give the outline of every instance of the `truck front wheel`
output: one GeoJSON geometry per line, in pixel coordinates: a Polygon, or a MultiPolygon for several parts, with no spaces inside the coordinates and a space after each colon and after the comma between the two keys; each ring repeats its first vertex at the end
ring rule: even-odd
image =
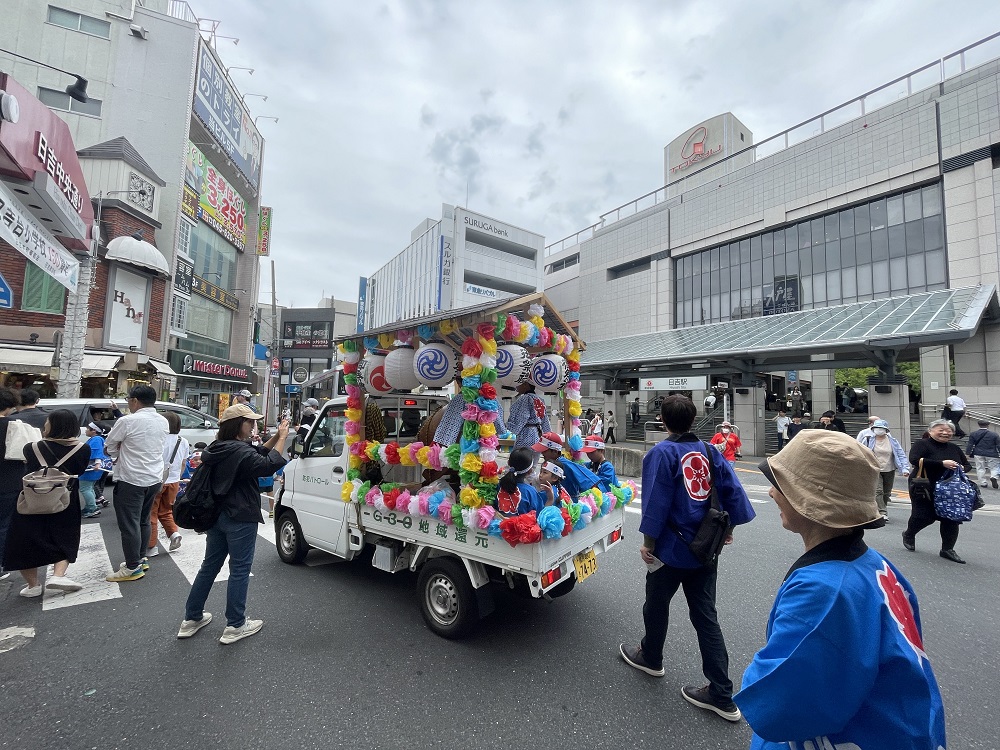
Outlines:
{"type": "Polygon", "coordinates": [[[279,558],[284,562],[290,564],[302,564],[309,550],[309,546],[304,540],[301,529],[293,512],[287,511],[280,515],[277,525],[276,534],[276,546],[279,558]]]}
{"type": "Polygon", "coordinates": [[[467,572],[461,562],[452,557],[432,558],[421,567],[418,582],[422,615],[429,628],[440,636],[451,639],[457,639],[467,634],[479,619],[478,602],[467,572]]]}

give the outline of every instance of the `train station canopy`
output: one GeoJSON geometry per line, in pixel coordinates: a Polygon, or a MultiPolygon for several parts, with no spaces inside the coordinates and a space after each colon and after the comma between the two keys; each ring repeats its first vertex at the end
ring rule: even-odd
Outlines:
{"type": "Polygon", "coordinates": [[[592,378],[619,378],[687,367],[724,370],[741,369],[773,370],[826,367],[884,366],[895,361],[900,352],[921,347],[953,344],[972,338],[982,322],[1000,323],[1000,309],[994,284],[974,287],[942,290],[756,318],[660,331],[591,342],[581,358],[581,372],[592,378]],[[817,362],[813,355],[826,355],[821,362],[817,362]]]}

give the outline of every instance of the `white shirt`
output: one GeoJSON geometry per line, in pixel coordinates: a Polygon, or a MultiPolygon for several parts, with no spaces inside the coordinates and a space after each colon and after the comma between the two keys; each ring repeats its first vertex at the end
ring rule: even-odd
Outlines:
{"type": "Polygon", "coordinates": [[[188,441],[184,438],[178,435],[172,434],[168,434],[164,440],[163,455],[164,467],[170,462],[170,471],[166,480],[165,484],[172,484],[180,482],[180,476],[183,470],[184,464],[190,454],[190,449],[188,441]],[[177,450],[172,463],[170,461],[171,457],[174,453],[175,445],[177,450]],[[180,441],[178,445],[178,437],[180,441]]]}
{"type": "Polygon", "coordinates": [[[118,419],[107,436],[105,446],[107,454],[114,459],[114,476],[116,480],[141,487],[148,487],[162,483],[164,440],[169,431],[168,421],[151,407],[145,407],[118,419]]]}
{"type": "Polygon", "coordinates": [[[779,416],[775,418],[776,428],[778,433],[784,433],[787,428],[792,422],[791,418],[785,416],[783,417],[779,416]]]}
{"type": "Polygon", "coordinates": [[[951,395],[946,400],[946,402],[951,411],[955,412],[960,411],[964,412],[966,408],[966,404],[962,398],[956,395],[951,395]]]}

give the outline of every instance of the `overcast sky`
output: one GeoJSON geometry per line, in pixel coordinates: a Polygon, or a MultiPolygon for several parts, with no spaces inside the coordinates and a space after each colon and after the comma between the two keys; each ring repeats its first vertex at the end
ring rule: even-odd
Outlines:
{"type": "MultiPolygon", "coordinates": [[[[272,242],[279,305],[313,307],[323,295],[356,301],[359,276],[367,276],[408,245],[411,230],[426,218],[441,218],[441,203],[467,205],[472,210],[545,235],[547,245],[594,223],[601,214],[663,185],[663,146],[688,128],[715,114],[731,110],[761,140],[999,30],[1000,1],[889,0],[784,2],[639,0],[542,2],[538,0],[361,2],[354,0],[188,0],[199,17],[222,20],[217,34],[239,37],[239,45],[220,39],[216,46],[225,64],[255,68],[230,74],[243,91],[266,94],[269,99],[247,98],[252,114],[279,117],[279,123],[259,122],[266,144],[263,172],[263,203],[275,207],[272,242]]],[[[261,297],[270,298],[270,268],[263,263],[261,297]]],[[[989,57],[1000,57],[1000,38],[991,43],[989,57]]]]}

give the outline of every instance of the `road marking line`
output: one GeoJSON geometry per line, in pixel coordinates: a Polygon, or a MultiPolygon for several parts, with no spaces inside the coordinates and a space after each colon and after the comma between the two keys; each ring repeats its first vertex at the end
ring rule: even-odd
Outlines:
{"type": "Polygon", "coordinates": [[[31,638],[35,637],[35,629],[32,627],[22,627],[14,626],[9,628],[0,629],[0,653],[8,652],[16,648],[27,644],[31,638]]]}
{"type": "MultiPolygon", "coordinates": [[[[161,557],[167,557],[175,563],[190,584],[194,582],[205,556],[207,541],[207,536],[189,530],[184,536],[181,546],[173,553],[161,553],[151,564],[156,565],[161,557]]],[[[221,582],[229,579],[228,557],[214,582],[221,582]]]]}
{"type": "MultiPolygon", "coordinates": [[[[113,569],[100,524],[84,524],[81,528],[80,546],[76,562],[70,565],[66,575],[84,587],[80,591],[66,592],[45,589],[43,594],[42,610],[50,610],[123,597],[118,583],[109,582],[104,579],[113,569]]],[[[53,576],[53,566],[49,566],[46,578],[53,576]]]]}

